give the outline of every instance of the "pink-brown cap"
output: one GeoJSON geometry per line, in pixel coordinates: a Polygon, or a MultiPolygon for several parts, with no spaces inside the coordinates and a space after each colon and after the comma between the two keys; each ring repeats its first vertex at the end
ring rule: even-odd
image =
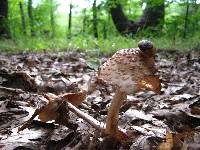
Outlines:
{"type": "Polygon", "coordinates": [[[152,48],[144,50],[145,49],[135,48],[123,49],[118,51],[101,66],[99,71],[98,74],[98,78],[115,86],[119,87],[121,91],[125,91],[128,94],[134,93],[137,89],[136,85],[138,81],[146,76],[150,75],[154,75],[156,71],[154,64],[154,57],[152,53],[148,53],[153,49],[153,45],[152,48]]]}

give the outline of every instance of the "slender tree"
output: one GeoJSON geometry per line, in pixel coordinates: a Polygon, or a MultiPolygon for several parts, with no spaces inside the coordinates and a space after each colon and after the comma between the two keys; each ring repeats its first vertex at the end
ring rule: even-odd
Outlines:
{"type": "Polygon", "coordinates": [[[70,0],[70,5],[69,14],[68,27],[68,33],[67,37],[70,38],[71,38],[71,33],[72,19],[72,11],[73,5],[72,4],[72,0],[70,0]]]}
{"type": "Polygon", "coordinates": [[[9,38],[10,36],[10,34],[8,24],[8,0],[0,0],[0,37],[4,37],[9,38]]]}
{"type": "Polygon", "coordinates": [[[184,28],[183,37],[186,38],[186,36],[188,28],[188,23],[189,9],[189,0],[187,0],[186,5],[186,10],[184,24],[184,28]]]}
{"type": "Polygon", "coordinates": [[[86,20],[87,22],[86,13],[86,9],[84,7],[83,14],[83,25],[82,32],[85,33],[86,31],[86,20]]]}
{"type": "MultiPolygon", "coordinates": [[[[197,22],[195,21],[200,19],[200,16],[198,11],[200,8],[200,6],[197,2],[197,0],[192,0],[191,3],[190,8],[187,10],[191,9],[189,10],[192,10],[192,14],[190,14],[190,16],[193,15],[193,16],[189,23],[192,25],[190,29],[191,32],[194,33],[199,29],[199,24],[195,23],[197,22]]],[[[188,14],[189,16],[189,11],[188,14]]]]}
{"type": "Polygon", "coordinates": [[[55,35],[55,25],[54,12],[53,0],[50,0],[50,20],[52,32],[51,37],[53,38],[55,35]]]}
{"type": "Polygon", "coordinates": [[[107,27],[106,21],[104,21],[103,26],[103,36],[105,40],[107,37],[107,29],[106,25],[107,27]]]}
{"type": "Polygon", "coordinates": [[[94,37],[97,38],[98,38],[98,32],[97,25],[98,27],[97,17],[97,13],[96,0],[94,0],[93,3],[93,8],[92,6],[93,14],[93,29],[94,37]]]}
{"type": "Polygon", "coordinates": [[[32,11],[33,10],[32,5],[32,0],[28,0],[28,14],[29,18],[30,30],[31,36],[34,36],[35,34],[34,27],[34,23],[32,11]]]}
{"type": "Polygon", "coordinates": [[[21,20],[22,31],[25,35],[26,33],[26,24],[24,11],[22,2],[20,0],[19,5],[20,10],[21,20]]]}

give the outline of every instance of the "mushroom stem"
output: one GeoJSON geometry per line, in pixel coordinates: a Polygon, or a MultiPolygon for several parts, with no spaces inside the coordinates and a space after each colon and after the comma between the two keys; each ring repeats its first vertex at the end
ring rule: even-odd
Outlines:
{"type": "Polygon", "coordinates": [[[111,104],[110,109],[109,107],[106,123],[106,129],[105,131],[107,134],[114,135],[116,134],[118,127],[118,120],[119,110],[120,108],[127,96],[126,92],[124,92],[119,89],[117,89],[112,101],[111,104]]]}

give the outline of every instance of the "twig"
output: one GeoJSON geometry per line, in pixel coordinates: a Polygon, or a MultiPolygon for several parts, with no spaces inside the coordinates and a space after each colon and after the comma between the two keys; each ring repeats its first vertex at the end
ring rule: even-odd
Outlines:
{"type": "Polygon", "coordinates": [[[105,124],[98,121],[91,116],[83,112],[70,103],[68,101],[68,106],[70,111],[77,115],[79,117],[83,119],[87,122],[93,127],[99,130],[104,130],[105,128],[105,124]]]}
{"type": "Polygon", "coordinates": [[[8,94],[18,94],[25,93],[23,90],[19,89],[9,88],[1,86],[0,87],[0,94],[2,92],[8,94]]]}
{"type": "Polygon", "coordinates": [[[21,127],[19,127],[17,132],[19,133],[21,131],[25,129],[30,127],[32,122],[33,122],[33,119],[39,114],[40,110],[41,109],[36,109],[34,113],[31,117],[31,118],[26,121],[21,127]]]}
{"type": "MultiPolygon", "coordinates": [[[[79,117],[86,121],[87,122],[93,127],[98,130],[102,131],[102,132],[104,135],[109,133],[106,133],[106,126],[105,124],[98,121],[94,118],[87,114],[83,112],[70,103],[68,101],[68,106],[69,110],[75,114],[79,117]]],[[[124,143],[128,141],[128,137],[126,133],[125,134],[125,130],[121,128],[117,128],[116,130],[115,128],[115,135],[116,139],[117,139],[122,142],[124,143]]]]}
{"type": "MultiPolygon", "coordinates": [[[[105,132],[106,126],[104,123],[100,122],[91,116],[86,113],[84,113],[84,112],[80,110],[72,104],[70,102],[64,101],[67,102],[69,110],[70,111],[72,112],[80,118],[81,118],[88,123],[94,128],[102,132],[104,136],[106,134],[108,134],[105,132]]],[[[31,118],[22,125],[23,126],[18,129],[18,132],[24,130],[24,129],[29,127],[31,124],[34,118],[38,115],[41,110],[41,107],[40,109],[36,109],[34,113],[31,118]]],[[[116,132],[116,138],[120,140],[120,141],[124,140],[125,141],[124,139],[127,139],[127,137],[125,133],[125,130],[121,128],[118,128],[116,132]]]]}

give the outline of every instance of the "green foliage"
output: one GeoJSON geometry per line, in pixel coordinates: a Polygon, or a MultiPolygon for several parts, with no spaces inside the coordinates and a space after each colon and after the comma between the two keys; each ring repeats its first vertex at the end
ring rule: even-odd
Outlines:
{"type": "MultiPolygon", "coordinates": [[[[11,32],[12,40],[0,40],[0,51],[33,51],[54,50],[52,51],[62,50],[77,49],[86,51],[88,53],[94,53],[96,57],[101,53],[112,53],[117,50],[122,48],[135,47],[137,46],[137,42],[142,39],[147,38],[151,39],[161,49],[178,49],[182,50],[199,49],[199,44],[200,18],[200,8],[196,1],[189,1],[189,13],[187,37],[186,40],[182,38],[184,30],[185,17],[187,0],[175,1],[166,1],[165,14],[165,20],[162,31],[158,33],[153,33],[147,29],[141,31],[132,37],[123,37],[119,35],[114,25],[109,12],[109,7],[115,7],[117,3],[121,3],[126,16],[130,19],[136,21],[140,18],[143,12],[143,6],[148,2],[155,3],[152,5],[158,5],[162,0],[157,1],[153,0],[149,1],[145,0],[99,0],[97,4],[98,34],[100,38],[96,39],[93,36],[92,11],[92,7],[86,8],[77,12],[78,7],[73,6],[72,19],[72,37],[68,40],[66,36],[67,34],[68,14],[62,14],[58,12],[59,4],[58,6],[59,0],[53,0],[51,4],[51,0],[38,0],[33,6],[34,29],[36,33],[34,37],[31,38],[29,18],[27,12],[27,0],[9,0],[9,27],[11,32]],[[27,35],[24,35],[21,22],[19,3],[20,1],[22,2],[25,16],[26,31],[27,35]],[[51,36],[53,31],[51,26],[50,13],[51,10],[53,10],[55,26],[55,35],[53,39],[51,36]]],[[[91,6],[94,0],[89,0],[91,6]]],[[[92,62],[93,68],[95,68],[95,62],[92,62]]]]}
{"type": "Polygon", "coordinates": [[[57,38],[52,39],[52,38],[43,38],[38,37],[26,38],[22,37],[15,40],[0,40],[0,51],[3,52],[32,52],[53,51],[67,51],[74,50],[83,51],[87,53],[89,57],[88,60],[88,64],[95,70],[98,65],[99,61],[93,58],[99,58],[100,55],[105,54],[112,54],[116,51],[123,48],[137,47],[137,43],[142,39],[149,39],[153,41],[158,49],[165,50],[174,50],[187,51],[191,50],[200,51],[200,36],[198,33],[186,39],[177,38],[175,42],[171,37],[163,35],[158,37],[154,36],[149,37],[147,33],[143,33],[143,34],[135,38],[130,37],[114,36],[107,39],[99,38],[98,40],[89,35],[85,36],[76,36],[71,39],[57,38]]]}
{"type": "MultiPolygon", "coordinates": [[[[58,6],[56,2],[57,1],[53,1],[53,6],[52,7],[51,5],[50,0],[41,0],[37,2],[41,2],[31,6],[33,7],[34,31],[36,31],[36,36],[49,36],[51,32],[50,21],[50,12],[51,6],[56,16],[59,15],[55,13],[58,6]]],[[[18,36],[22,37],[23,33],[22,31],[21,20],[19,5],[20,0],[10,0],[9,3],[9,23],[12,35],[12,36],[14,39],[20,37],[18,36]]],[[[26,22],[28,35],[30,35],[30,24],[28,16],[27,7],[27,1],[23,0],[25,1],[21,1],[23,6],[23,8],[25,15],[25,20],[26,22]]]]}

